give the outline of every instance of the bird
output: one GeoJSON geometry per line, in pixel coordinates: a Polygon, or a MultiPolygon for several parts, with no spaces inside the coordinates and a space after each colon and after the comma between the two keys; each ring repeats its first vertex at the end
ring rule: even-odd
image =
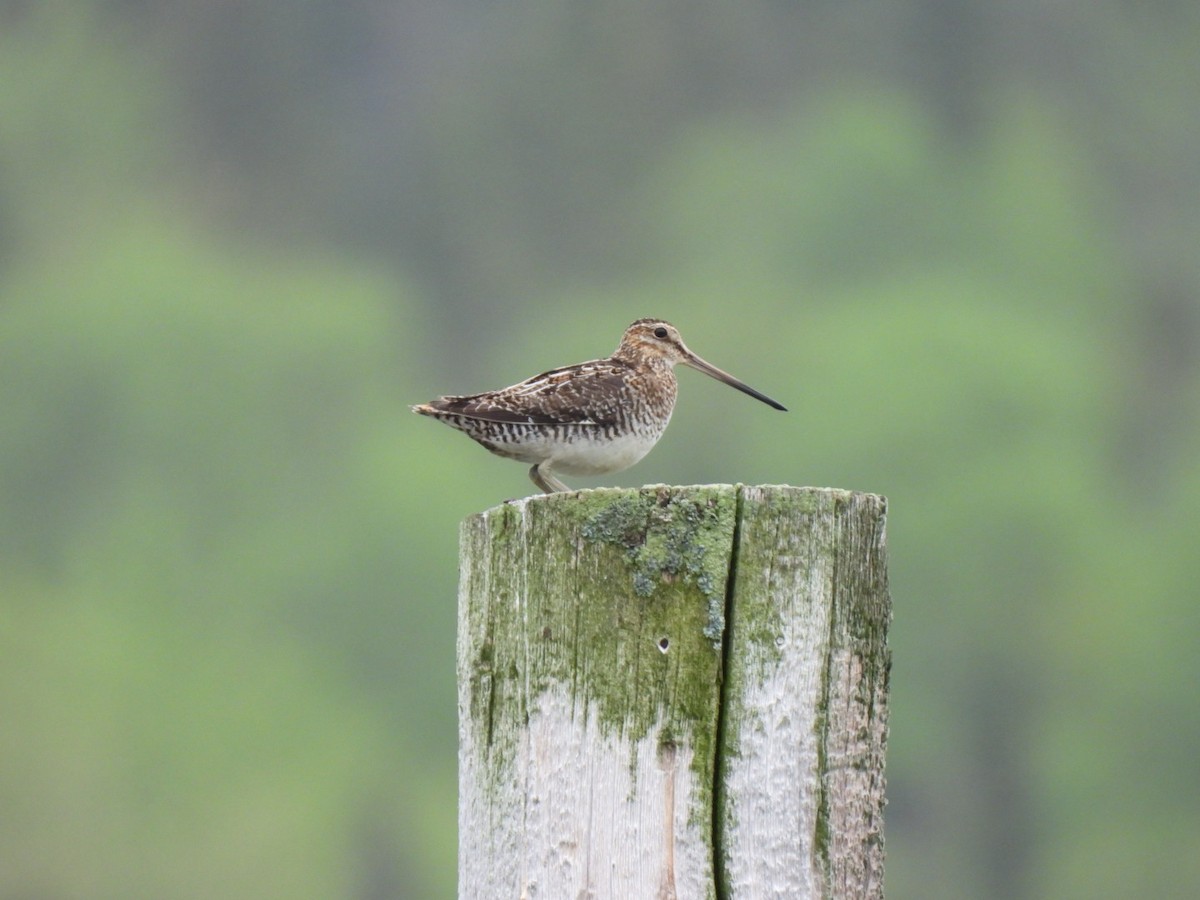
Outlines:
{"type": "Polygon", "coordinates": [[[530,464],[529,477],[545,494],[572,490],[558,478],[558,474],[591,476],[623,471],[641,460],[655,445],[669,424],[678,392],[674,368],[678,363],[698,370],[783,412],[786,407],[700,358],[687,347],[676,328],[662,319],[640,318],[628,326],[612,356],[550,370],[500,390],[460,396],[445,396],[411,407],[412,411],[438,420],[462,432],[496,455],[530,464]]]}

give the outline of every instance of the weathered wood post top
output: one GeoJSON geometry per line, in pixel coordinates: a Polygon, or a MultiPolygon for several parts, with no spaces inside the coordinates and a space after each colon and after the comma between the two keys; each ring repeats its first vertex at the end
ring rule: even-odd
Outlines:
{"type": "Polygon", "coordinates": [[[461,533],[457,654],[459,711],[459,898],[634,899],[642,898],[879,898],[883,896],[883,804],[889,668],[885,499],[866,493],[782,486],[713,485],[576,491],[510,502],[464,520],[461,533]]]}

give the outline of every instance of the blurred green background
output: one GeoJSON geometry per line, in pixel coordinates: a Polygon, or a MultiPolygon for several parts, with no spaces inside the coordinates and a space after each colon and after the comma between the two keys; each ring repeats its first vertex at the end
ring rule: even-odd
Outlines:
{"type": "Polygon", "coordinates": [[[599,483],[791,482],[875,491],[889,496],[894,660],[887,833],[889,898],[1182,898],[1200,895],[1200,527],[1200,6],[1189,0],[988,3],[978,0],[511,3],[350,0],[0,0],[0,898],[451,897],[455,865],[454,621],[457,521],[531,488],[523,469],[406,410],[409,402],[506,385],[543,369],[608,354],[634,317],[671,319],[697,352],[790,406],[786,417],[685,369],[674,425],[644,464],[599,483]]]}

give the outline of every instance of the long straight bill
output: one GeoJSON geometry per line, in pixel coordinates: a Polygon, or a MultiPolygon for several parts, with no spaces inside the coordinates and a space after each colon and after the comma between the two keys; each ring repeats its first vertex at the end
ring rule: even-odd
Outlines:
{"type": "Polygon", "coordinates": [[[683,364],[702,372],[728,385],[753,397],[778,410],[786,411],[786,407],[762,393],[742,382],[726,372],[708,363],[689,351],[689,355],[682,360],[683,364]]]}

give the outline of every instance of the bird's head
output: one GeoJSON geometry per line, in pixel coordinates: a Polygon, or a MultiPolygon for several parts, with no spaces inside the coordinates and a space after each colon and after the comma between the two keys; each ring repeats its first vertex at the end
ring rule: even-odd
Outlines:
{"type": "Polygon", "coordinates": [[[697,356],[684,343],[677,329],[671,324],[660,319],[644,318],[633,322],[626,330],[613,356],[636,365],[660,360],[671,366],[682,364],[702,372],[751,396],[779,410],[786,410],[783,406],[697,356]]]}

